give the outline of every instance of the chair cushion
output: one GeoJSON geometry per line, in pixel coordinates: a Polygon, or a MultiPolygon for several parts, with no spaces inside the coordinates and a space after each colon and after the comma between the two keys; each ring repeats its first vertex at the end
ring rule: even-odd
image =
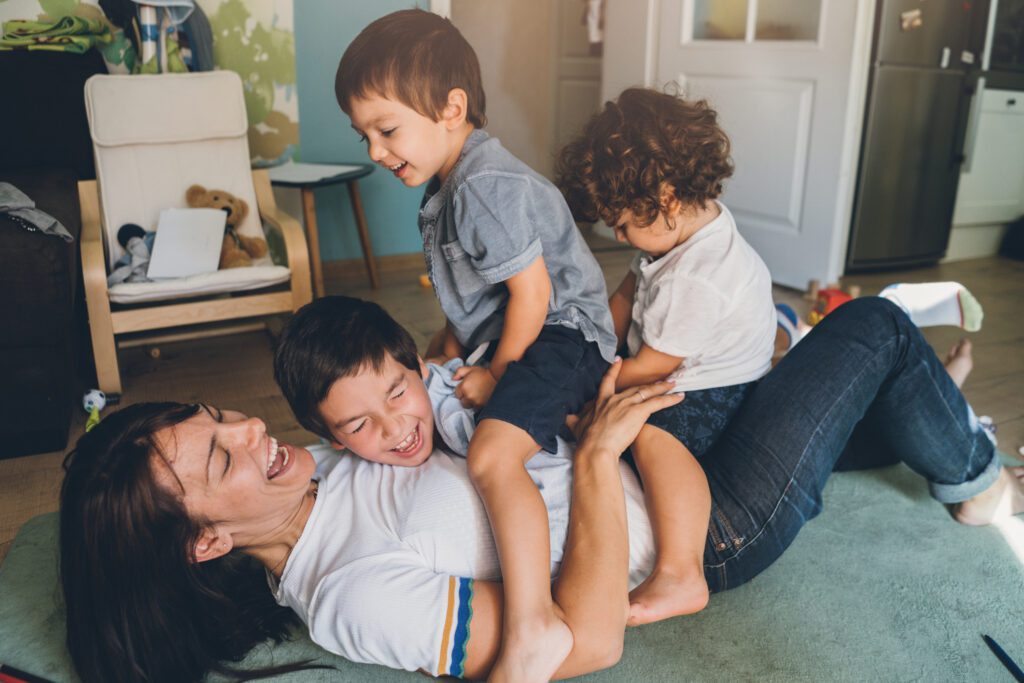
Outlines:
{"type": "Polygon", "coordinates": [[[285,282],[290,278],[290,270],[283,266],[255,266],[249,267],[225,269],[210,273],[183,278],[150,282],[120,283],[109,288],[109,298],[112,303],[129,304],[243,291],[257,289],[285,282]]]}
{"type": "Polygon", "coordinates": [[[147,230],[155,230],[161,210],[186,207],[185,192],[193,183],[230,192],[248,203],[249,213],[237,228],[238,234],[263,238],[253,183],[247,139],[247,121],[241,81],[234,72],[217,71],[200,73],[147,76],[94,76],[87,81],[85,89],[86,108],[94,147],[108,269],[124,253],[116,234],[124,223],[135,223],[147,230]]]}
{"type": "Polygon", "coordinates": [[[168,144],[246,136],[248,125],[241,78],[229,70],[186,74],[138,75],[106,75],[90,78],[86,83],[86,105],[94,143],[102,147],[145,144],[168,144]],[[176,116],[168,107],[188,112],[188,116],[176,116]]]}

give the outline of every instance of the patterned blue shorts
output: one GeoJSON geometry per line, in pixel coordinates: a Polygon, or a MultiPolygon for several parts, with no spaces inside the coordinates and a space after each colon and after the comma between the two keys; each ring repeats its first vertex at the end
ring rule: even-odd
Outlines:
{"type": "Polygon", "coordinates": [[[685,392],[685,399],[680,403],[655,413],[646,422],[665,431],[679,439],[698,460],[715,444],[728,423],[757,382],[749,382],[736,385],[685,392]]]}

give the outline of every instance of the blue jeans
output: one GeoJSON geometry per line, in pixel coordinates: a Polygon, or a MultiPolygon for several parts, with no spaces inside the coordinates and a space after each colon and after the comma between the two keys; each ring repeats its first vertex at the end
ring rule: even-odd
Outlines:
{"type": "Polygon", "coordinates": [[[898,459],[928,480],[932,497],[943,503],[962,502],[990,487],[999,475],[1000,465],[993,446],[967,402],[915,325],[892,303],[872,296],[844,304],[818,324],[750,393],[714,447],[702,459],[712,496],[710,526],[704,557],[706,578],[712,591],[726,590],[745,583],[772,564],[792,542],[803,525],[822,510],[822,489],[841,455],[846,469],[898,459]]]}

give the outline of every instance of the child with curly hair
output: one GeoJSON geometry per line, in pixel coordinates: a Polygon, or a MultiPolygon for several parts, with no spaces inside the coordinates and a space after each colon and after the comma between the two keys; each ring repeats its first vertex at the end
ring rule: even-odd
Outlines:
{"type": "Polygon", "coordinates": [[[636,624],[701,610],[709,600],[703,561],[705,541],[722,546],[713,518],[709,530],[710,498],[706,476],[697,461],[707,454],[754,384],[770,370],[776,333],[776,316],[767,266],[739,233],[730,211],[718,200],[724,180],[732,174],[728,139],[706,101],[692,102],[649,89],[631,88],[607,105],[559,155],[556,178],[577,221],[605,220],[618,238],[641,250],[609,302],[619,344],[629,348],[616,384],[618,389],[670,378],[686,400],[652,415],[631,448],[643,482],[658,549],[658,561],[651,577],[632,592],[630,622],[636,624]]]}

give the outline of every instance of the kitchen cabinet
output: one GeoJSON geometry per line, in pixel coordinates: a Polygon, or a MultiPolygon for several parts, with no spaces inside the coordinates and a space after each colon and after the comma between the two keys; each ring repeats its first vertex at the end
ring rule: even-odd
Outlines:
{"type": "Polygon", "coordinates": [[[1024,92],[992,89],[983,91],[972,149],[968,149],[968,157],[960,180],[953,220],[954,225],[1002,224],[1013,221],[1024,213],[1024,92]]]}

